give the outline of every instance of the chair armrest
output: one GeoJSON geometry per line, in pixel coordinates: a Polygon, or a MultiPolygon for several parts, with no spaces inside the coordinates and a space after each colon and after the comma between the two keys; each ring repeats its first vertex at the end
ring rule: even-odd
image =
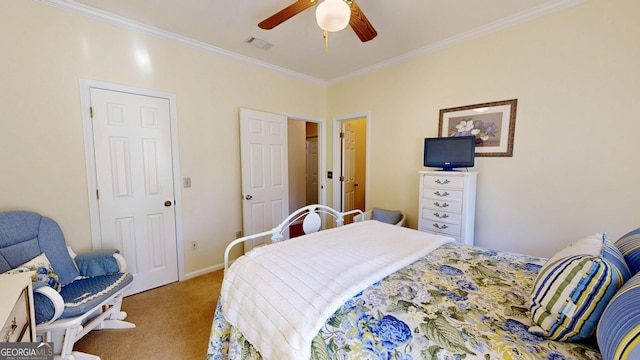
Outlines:
{"type": "Polygon", "coordinates": [[[80,254],[75,257],[74,260],[81,275],[87,277],[99,276],[111,273],[125,272],[127,267],[124,257],[120,254],[118,250],[108,249],[110,250],[97,250],[80,254]]]}
{"type": "Polygon", "coordinates": [[[42,295],[46,300],[38,301],[34,301],[34,305],[36,314],[40,311],[47,312],[51,313],[51,307],[53,307],[53,315],[50,319],[40,323],[49,324],[53,322],[59,318],[62,314],[64,310],[64,301],[61,295],[57,291],[52,288],[48,286],[41,286],[34,289],[34,293],[42,295]],[[51,303],[45,303],[47,299],[51,303]]]}
{"type": "Polygon", "coordinates": [[[120,272],[126,272],[127,270],[127,266],[126,259],[119,253],[114,253],[113,256],[116,259],[120,272]]]}
{"type": "Polygon", "coordinates": [[[372,210],[370,210],[357,215],[353,217],[354,222],[361,222],[367,220],[371,220],[372,218],[372,210]]]}
{"type": "Polygon", "coordinates": [[[406,217],[403,213],[401,216],[401,218],[398,223],[394,224],[397,226],[401,226],[401,227],[405,226],[406,221],[406,217]]]}

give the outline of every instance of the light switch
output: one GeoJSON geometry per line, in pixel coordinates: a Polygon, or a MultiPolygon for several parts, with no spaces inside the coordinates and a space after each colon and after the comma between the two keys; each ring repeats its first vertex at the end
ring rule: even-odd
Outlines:
{"type": "Polygon", "coordinates": [[[189,177],[185,177],[183,180],[183,184],[184,188],[191,188],[191,178],[189,177]]]}

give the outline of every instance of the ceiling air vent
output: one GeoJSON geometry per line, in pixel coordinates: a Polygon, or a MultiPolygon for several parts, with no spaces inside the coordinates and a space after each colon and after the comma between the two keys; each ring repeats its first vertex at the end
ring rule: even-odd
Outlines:
{"type": "Polygon", "coordinates": [[[267,50],[274,46],[273,44],[261,39],[252,36],[248,38],[244,41],[244,42],[250,45],[263,50],[267,50]]]}

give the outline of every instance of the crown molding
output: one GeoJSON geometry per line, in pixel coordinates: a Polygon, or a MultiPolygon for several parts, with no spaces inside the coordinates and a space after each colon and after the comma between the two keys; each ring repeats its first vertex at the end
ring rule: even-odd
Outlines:
{"type": "Polygon", "coordinates": [[[107,23],[122,28],[138,32],[160,38],[203,51],[212,54],[217,55],[244,63],[262,68],[306,81],[326,87],[328,82],[312,77],[281,67],[227,50],[196,40],[151,26],[137,22],[127,18],[123,17],[70,0],[33,0],[33,1],[74,13],[107,23]]]}
{"type": "Polygon", "coordinates": [[[499,20],[430,45],[358,70],[337,78],[327,81],[316,78],[230,51],[199,41],[138,22],[70,0],[33,0],[33,1],[61,9],[127,29],[164,39],[210,53],[255,66],[326,87],[333,85],[420,57],[436,52],[449,47],[499,31],[585,2],[588,0],[552,0],[532,9],[499,20]]]}
{"type": "Polygon", "coordinates": [[[338,84],[345,81],[367,74],[420,57],[460,44],[464,42],[484,36],[555,12],[586,2],[588,0],[553,0],[529,10],[493,22],[464,33],[454,36],[427,46],[361,69],[331,80],[326,83],[330,86],[338,84]]]}

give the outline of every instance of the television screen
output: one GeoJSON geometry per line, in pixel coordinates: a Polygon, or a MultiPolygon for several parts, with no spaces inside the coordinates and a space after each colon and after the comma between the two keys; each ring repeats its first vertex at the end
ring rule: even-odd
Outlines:
{"type": "Polygon", "coordinates": [[[474,167],[476,138],[475,136],[461,136],[459,137],[450,137],[428,138],[424,138],[424,166],[440,168],[446,171],[451,171],[455,168],[466,167],[474,167]]]}

